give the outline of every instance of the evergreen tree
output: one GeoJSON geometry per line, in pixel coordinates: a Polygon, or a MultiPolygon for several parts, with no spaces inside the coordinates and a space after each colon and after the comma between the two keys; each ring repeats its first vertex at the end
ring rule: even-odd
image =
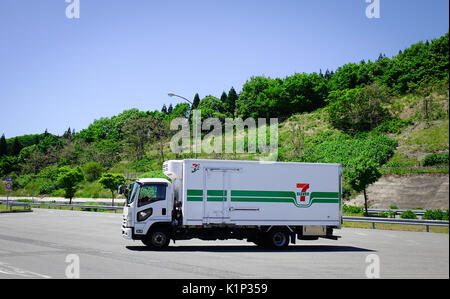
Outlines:
{"type": "Polygon", "coordinates": [[[6,139],[4,134],[3,134],[0,139],[0,157],[1,157],[8,154],[8,151],[6,139]]]}
{"type": "Polygon", "coordinates": [[[18,138],[19,137],[15,137],[13,143],[13,147],[12,154],[15,156],[19,155],[20,152],[22,148],[22,146],[18,138]]]}
{"type": "Polygon", "coordinates": [[[200,102],[200,98],[198,93],[196,93],[194,97],[193,103],[192,105],[192,109],[196,109],[198,106],[200,102]]]}
{"type": "Polygon", "coordinates": [[[173,110],[173,108],[172,104],[170,104],[167,111],[168,114],[171,114],[173,110]]]}
{"type": "Polygon", "coordinates": [[[72,133],[72,131],[70,127],[69,127],[67,131],[64,132],[63,137],[67,139],[71,139],[72,133]]]}
{"type": "Polygon", "coordinates": [[[234,88],[232,87],[229,91],[226,102],[226,111],[232,115],[234,115],[237,99],[238,101],[238,96],[234,88]]]}
{"type": "Polygon", "coordinates": [[[220,101],[225,105],[226,105],[227,99],[227,95],[223,90],[222,96],[221,94],[220,101]]]}
{"type": "Polygon", "coordinates": [[[38,145],[40,141],[39,136],[40,135],[35,135],[34,144],[37,145],[38,145]]]}
{"type": "Polygon", "coordinates": [[[164,104],[162,107],[161,112],[165,114],[167,114],[168,113],[166,105],[164,104]]]}

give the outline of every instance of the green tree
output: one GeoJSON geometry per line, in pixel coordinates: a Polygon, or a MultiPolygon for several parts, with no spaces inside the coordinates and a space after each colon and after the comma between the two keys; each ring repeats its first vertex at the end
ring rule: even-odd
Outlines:
{"type": "Polygon", "coordinates": [[[220,101],[220,100],[213,96],[209,95],[201,100],[199,105],[198,105],[197,109],[201,110],[201,115],[202,119],[205,119],[211,117],[223,117],[224,109],[225,111],[224,103],[220,101]]]}
{"type": "Polygon", "coordinates": [[[20,152],[23,147],[18,138],[19,137],[15,137],[13,143],[12,149],[12,153],[14,156],[18,156],[20,152]]]}
{"type": "Polygon", "coordinates": [[[161,161],[161,163],[164,162],[164,144],[166,141],[169,134],[169,126],[166,122],[155,119],[150,120],[149,139],[150,140],[153,146],[157,147],[157,149],[160,155],[161,161]]]}
{"type": "Polygon", "coordinates": [[[7,144],[6,139],[4,134],[3,133],[0,139],[0,159],[3,155],[4,156],[8,154],[7,144]]]}
{"type": "Polygon", "coordinates": [[[226,107],[227,97],[227,95],[225,91],[223,91],[221,95],[220,100],[222,103],[224,107],[226,107]]]}
{"type": "Polygon", "coordinates": [[[236,101],[238,100],[238,96],[234,88],[232,86],[228,93],[225,107],[226,107],[226,111],[230,116],[234,116],[235,109],[236,105],[236,101]]]}
{"type": "Polygon", "coordinates": [[[384,87],[374,83],[371,85],[361,88],[339,90],[331,91],[327,99],[328,103],[327,109],[331,124],[336,128],[352,134],[359,132],[369,131],[390,118],[389,111],[385,108],[385,104],[389,101],[390,97],[388,90],[384,87]]]}
{"type": "Polygon", "coordinates": [[[190,110],[190,104],[188,103],[180,103],[176,104],[172,112],[169,117],[171,119],[179,117],[187,118],[190,110]]]}
{"type": "Polygon", "coordinates": [[[198,93],[196,93],[193,100],[192,105],[192,109],[197,109],[198,106],[200,102],[200,98],[198,93]]]}
{"type": "Polygon", "coordinates": [[[377,181],[382,175],[378,167],[378,164],[374,162],[370,159],[365,157],[359,157],[352,162],[353,167],[346,175],[346,180],[353,189],[358,192],[362,191],[364,195],[365,209],[365,215],[368,216],[368,197],[366,192],[366,188],[371,184],[377,181]]]}
{"type": "Polygon", "coordinates": [[[101,176],[103,171],[103,167],[98,163],[94,161],[93,161],[86,163],[83,168],[83,171],[86,177],[86,180],[90,182],[92,182],[99,179],[101,176]]]}
{"type": "Polygon", "coordinates": [[[119,174],[108,173],[104,173],[99,180],[99,182],[105,189],[109,189],[111,191],[112,197],[112,206],[114,206],[114,203],[115,193],[117,190],[119,185],[124,185],[126,181],[125,177],[123,175],[119,174]]]}
{"type": "Polygon", "coordinates": [[[71,204],[74,196],[78,188],[79,183],[80,183],[84,180],[84,176],[82,171],[80,167],[71,168],[67,166],[64,166],[59,169],[58,184],[60,186],[65,190],[65,198],[70,198],[69,204],[71,204]]]}
{"type": "Polygon", "coordinates": [[[146,117],[133,119],[127,122],[123,127],[124,143],[133,151],[137,160],[142,160],[145,150],[145,145],[149,142],[150,138],[150,132],[154,118],[150,116],[146,117]]]}
{"type": "Polygon", "coordinates": [[[161,111],[163,113],[167,115],[168,113],[168,112],[167,108],[165,104],[163,104],[161,111]]]}

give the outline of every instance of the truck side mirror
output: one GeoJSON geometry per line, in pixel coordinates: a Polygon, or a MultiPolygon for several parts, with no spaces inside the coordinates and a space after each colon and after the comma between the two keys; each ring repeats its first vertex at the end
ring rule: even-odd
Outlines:
{"type": "Polygon", "coordinates": [[[123,194],[123,187],[124,186],[120,185],[118,187],[118,194],[123,194]]]}

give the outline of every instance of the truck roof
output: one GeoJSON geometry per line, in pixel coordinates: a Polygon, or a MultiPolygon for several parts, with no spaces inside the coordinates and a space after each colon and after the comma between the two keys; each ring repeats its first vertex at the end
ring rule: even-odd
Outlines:
{"type": "Polygon", "coordinates": [[[229,160],[209,159],[186,159],[182,160],[171,160],[174,161],[188,161],[207,162],[211,162],[228,163],[232,162],[233,163],[248,163],[269,164],[278,164],[309,165],[313,165],[334,166],[342,166],[341,164],[335,163],[326,163],[296,162],[290,162],[270,161],[260,161],[240,160],[229,160]]]}
{"type": "Polygon", "coordinates": [[[143,183],[170,183],[167,179],[159,178],[139,178],[141,179],[137,179],[136,182],[143,183]]]}

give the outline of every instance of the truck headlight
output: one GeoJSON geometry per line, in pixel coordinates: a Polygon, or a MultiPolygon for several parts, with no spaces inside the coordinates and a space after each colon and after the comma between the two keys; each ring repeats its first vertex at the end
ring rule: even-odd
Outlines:
{"type": "Polygon", "coordinates": [[[143,221],[150,217],[152,214],[153,210],[152,208],[148,208],[148,209],[143,210],[137,213],[137,220],[139,221],[143,221]]]}

